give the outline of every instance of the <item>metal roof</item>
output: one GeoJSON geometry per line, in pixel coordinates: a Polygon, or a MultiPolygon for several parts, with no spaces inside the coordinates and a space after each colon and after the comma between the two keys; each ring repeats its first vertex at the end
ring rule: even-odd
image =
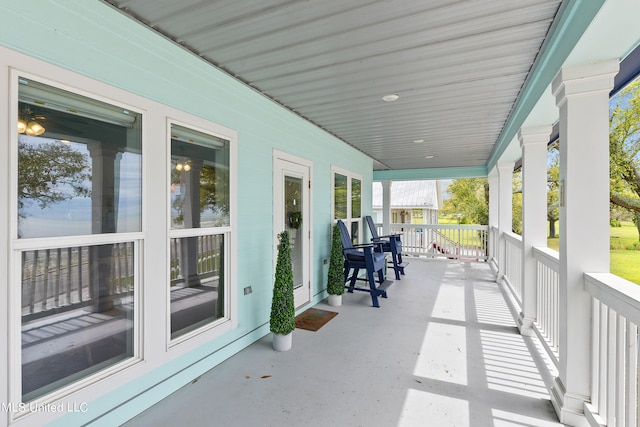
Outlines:
{"type": "MultiPolygon", "coordinates": [[[[391,208],[439,209],[437,189],[438,182],[434,180],[421,180],[419,181],[395,181],[391,182],[390,201],[391,208]]],[[[372,206],[380,209],[383,205],[383,191],[381,182],[374,182],[372,189],[372,206]]]]}
{"type": "Polygon", "coordinates": [[[110,4],[346,142],[374,158],[374,170],[417,169],[435,167],[468,167],[486,165],[560,7],[562,0],[462,0],[272,0],[250,1],[224,0],[104,0],[110,4]],[[398,100],[386,103],[381,97],[397,93],[398,100]]]}

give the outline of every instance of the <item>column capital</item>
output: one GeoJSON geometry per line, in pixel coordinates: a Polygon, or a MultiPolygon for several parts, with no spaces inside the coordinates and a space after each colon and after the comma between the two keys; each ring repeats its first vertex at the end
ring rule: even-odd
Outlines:
{"type": "Polygon", "coordinates": [[[520,143],[521,148],[527,145],[544,144],[546,145],[549,141],[550,136],[552,131],[552,125],[543,125],[541,126],[535,126],[525,127],[521,128],[518,134],[518,139],[520,143]]]}
{"type": "Polygon", "coordinates": [[[496,167],[498,171],[499,176],[500,175],[504,173],[512,174],[514,169],[515,163],[516,162],[510,161],[506,162],[502,162],[497,164],[496,167]]]}
{"type": "Polygon", "coordinates": [[[564,67],[560,70],[552,83],[552,92],[556,100],[556,105],[559,106],[563,104],[569,96],[580,94],[596,92],[610,92],[613,87],[615,77],[619,70],[619,59],[615,58],[609,60],[575,66],[564,67]]]}

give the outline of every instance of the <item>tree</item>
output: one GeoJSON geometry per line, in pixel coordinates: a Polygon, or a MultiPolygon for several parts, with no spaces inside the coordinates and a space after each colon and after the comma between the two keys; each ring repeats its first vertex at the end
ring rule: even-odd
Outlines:
{"type": "Polygon", "coordinates": [[[557,142],[550,146],[548,150],[547,161],[548,165],[547,170],[547,219],[549,223],[549,238],[556,238],[556,223],[559,219],[560,214],[559,209],[559,154],[558,145],[557,142]]]}
{"type": "Polygon", "coordinates": [[[522,235],[522,170],[520,169],[513,173],[512,182],[512,231],[517,234],[522,235]]]}
{"type": "Polygon", "coordinates": [[[24,210],[26,201],[32,200],[42,209],[54,204],[79,196],[87,197],[92,193],[87,184],[91,179],[90,168],[87,155],[77,151],[67,144],[57,142],[41,143],[34,145],[19,140],[18,149],[18,207],[19,215],[23,218],[27,216],[24,210]]]}
{"type": "Polygon", "coordinates": [[[629,85],[613,98],[610,104],[610,133],[609,137],[611,182],[610,187],[610,201],[614,204],[626,209],[634,214],[634,220],[640,237],[640,79],[629,85]]]}
{"type": "Polygon", "coordinates": [[[459,215],[460,222],[464,224],[488,224],[488,199],[489,193],[488,182],[486,178],[466,178],[460,179],[452,180],[447,187],[446,193],[450,196],[445,200],[444,207],[445,213],[451,215],[459,215]]]}
{"type": "MultiPolygon", "coordinates": [[[[206,164],[203,164],[199,171],[199,196],[200,214],[208,209],[213,212],[216,218],[216,225],[219,226],[227,225],[229,212],[229,175],[227,170],[206,164]]],[[[172,202],[172,207],[179,213],[172,219],[175,223],[179,224],[184,221],[183,202],[182,196],[177,196],[172,202]]],[[[171,173],[172,185],[180,185],[182,172],[173,166],[171,173]]],[[[190,173],[195,173],[192,168],[190,173]]]]}

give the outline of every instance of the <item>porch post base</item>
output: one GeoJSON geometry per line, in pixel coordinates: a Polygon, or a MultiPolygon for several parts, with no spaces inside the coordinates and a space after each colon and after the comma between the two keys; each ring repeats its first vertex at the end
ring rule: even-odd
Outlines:
{"type": "Polygon", "coordinates": [[[534,328],[535,319],[525,317],[523,313],[520,313],[520,315],[516,321],[517,326],[519,331],[521,335],[526,336],[530,336],[532,337],[536,335],[534,328]]]}
{"type": "Polygon", "coordinates": [[[551,393],[551,401],[558,417],[560,422],[568,426],[585,427],[589,427],[589,423],[585,415],[584,410],[585,404],[589,402],[589,397],[585,396],[573,395],[567,392],[560,378],[556,376],[551,393]]]}

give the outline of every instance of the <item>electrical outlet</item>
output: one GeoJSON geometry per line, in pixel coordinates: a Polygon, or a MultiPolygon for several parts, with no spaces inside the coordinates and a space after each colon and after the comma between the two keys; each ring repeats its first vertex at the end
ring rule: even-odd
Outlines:
{"type": "Polygon", "coordinates": [[[252,287],[250,286],[246,286],[244,289],[244,295],[248,295],[252,293],[252,287]]]}
{"type": "Polygon", "coordinates": [[[327,259],[323,259],[323,264],[326,265],[328,264],[328,260],[327,259]]]}

